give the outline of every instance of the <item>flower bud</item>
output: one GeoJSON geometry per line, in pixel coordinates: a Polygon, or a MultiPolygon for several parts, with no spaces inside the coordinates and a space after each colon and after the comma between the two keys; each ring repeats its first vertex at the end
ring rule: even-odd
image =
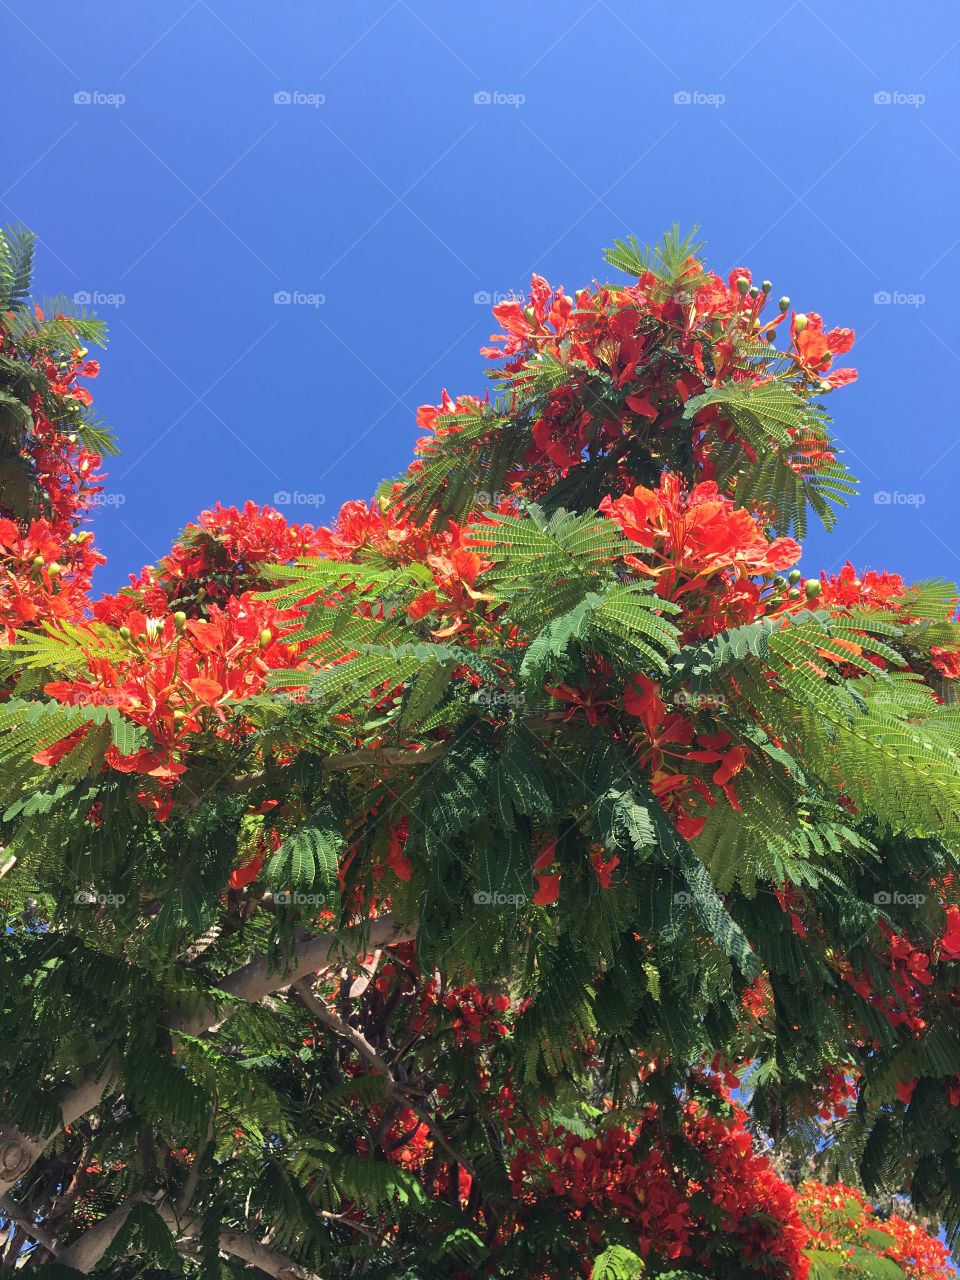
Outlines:
{"type": "Polygon", "coordinates": [[[736,283],[737,290],[741,297],[745,296],[750,287],[750,282],[746,277],[742,276],[737,278],[736,283]]]}
{"type": "Polygon", "coordinates": [[[800,334],[804,332],[808,324],[808,317],[804,314],[799,314],[795,317],[794,328],[796,333],[800,334]]]}
{"type": "Polygon", "coordinates": [[[131,632],[129,628],[123,625],[119,630],[119,634],[122,639],[127,640],[131,639],[131,632]]]}
{"type": "Polygon", "coordinates": [[[272,640],[272,633],[269,629],[265,629],[260,632],[259,643],[260,647],[264,649],[269,646],[272,640]]]}
{"type": "Polygon", "coordinates": [[[779,309],[783,314],[790,308],[790,298],[785,295],[780,298],[778,303],[779,309]]]}
{"type": "Polygon", "coordinates": [[[48,576],[54,577],[58,576],[63,571],[61,565],[57,562],[52,562],[47,568],[48,576]]]}
{"type": "Polygon", "coordinates": [[[822,587],[821,582],[817,579],[808,579],[805,584],[805,593],[807,600],[811,601],[817,599],[820,595],[822,591],[822,587]]]}
{"type": "Polygon", "coordinates": [[[178,631],[182,631],[187,621],[187,616],[185,612],[181,611],[176,611],[173,615],[174,622],[178,631]]]}
{"type": "Polygon", "coordinates": [[[37,555],[32,562],[33,568],[38,571],[43,569],[45,563],[42,555],[37,555]]]}
{"type": "Polygon", "coordinates": [[[771,280],[764,280],[761,285],[762,292],[766,295],[770,293],[773,286],[771,280]]]}
{"type": "Polygon", "coordinates": [[[772,581],[775,588],[781,589],[787,586],[787,580],[783,575],[777,574],[772,581]]]}
{"type": "Polygon", "coordinates": [[[523,309],[523,315],[531,325],[536,324],[536,315],[533,307],[529,305],[523,309]]]}
{"type": "Polygon", "coordinates": [[[788,576],[788,580],[791,586],[796,586],[800,581],[802,577],[801,571],[795,568],[790,571],[788,576]]]}
{"type": "Polygon", "coordinates": [[[749,290],[749,296],[755,300],[760,294],[760,289],[756,286],[751,286],[749,290]]]}

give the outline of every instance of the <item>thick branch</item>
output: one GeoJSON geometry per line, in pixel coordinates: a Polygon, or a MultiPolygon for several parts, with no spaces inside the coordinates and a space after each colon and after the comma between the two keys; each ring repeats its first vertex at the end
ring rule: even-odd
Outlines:
{"type": "MultiPolygon", "coordinates": [[[[288,1256],[249,1235],[231,1228],[220,1228],[218,1236],[218,1244],[221,1251],[241,1260],[280,1280],[321,1280],[315,1273],[297,1263],[288,1256]]],[[[203,1218],[194,1218],[187,1221],[178,1221],[170,1206],[161,1206],[159,1211],[176,1237],[176,1248],[185,1256],[193,1256],[196,1251],[196,1240],[203,1228],[203,1218]]]]}
{"type": "Polygon", "coordinates": [[[0,1197],[0,1216],[21,1226],[25,1233],[33,1239],[53,1256],[57,1255],[61,1247],[58,1239],[41,1225],[35,1223],[32,1216],[8,1197],[0,1197]]]}
{"type": "MultiPolygon", "coordinates": [[[[401,927],[390,916],[384,916],[363,927],[352,929],[342,938],[327,934],[314,937],[305,936],[299,940],[296,963],[289,972],[269,971],[266,957],[260,957],[228,975],[220,985],[223,991],[241,1000],[254,1003],[322,967],[331,955],[343,947],[348,951],[361,945],[372,950],[416,938],[415,927],[401,927]]],[[[30,1169],[55,1135],[98,1105],[110,1086],[114,1075],[100,1066],[89,1069],[77,1084],[62,1089],[58,1095],[63,1122],[43,1136],[29,1136],[15,1126],[0,1127],[0,1195],[6,1194],[30,1169]]],[[[204,1007],[189,1014],[171,1016],[168,1025],[171,1031],[197,1036],[223,1021],[223,1012],[210,1007],[204,1007]]]]}
{"type": "Polygon", "coordinates": [[[132,1209],[145,1198],[140,1195],[130,1197],[106,1216],[98,1221],[69,1246],[61,1249],[57,1256],[58,1263],[85,1274],[91,1271],[102,1258],[123,1226],[132,1209]]]}
{"type": "Polygon", "coordinates": [[[230,1229],[222,1229],[219,1233],[219,1245],[221,1250],[263,1271],[279,1280],[321,1280],[316,1274],[298,1264],[286,1255],[271,1247],[259,1242],[252,1237],[230,1229]]]}
{"type": "MultiPolygon", "coordinates": [[[[54,1135],[60,1132],[61,1124],[44,1137],[32,1137],[24,1134],[14,1126],[0,1127],[0,1195],[5,1195],[11,1188],[33,1165],[54,1135]]],[[[113,1075],[104,1067],[94,1065],[87,1070],[76,1084],[65,1087],[59,1091],[57,1097],[61,1110],[63,1126],[68,1126],[95,1107],[107,1091],[113,1075]]]]}

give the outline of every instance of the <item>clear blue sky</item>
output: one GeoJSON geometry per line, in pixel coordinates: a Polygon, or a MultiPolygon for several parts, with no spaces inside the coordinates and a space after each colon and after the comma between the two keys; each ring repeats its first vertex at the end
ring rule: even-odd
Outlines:
{"type": "Polygon", "coordinates": [[[840,435],[864,489],[831,537],[814,531],[803,563],[808,571],[842,562],[897,568],[909,576],[960,576],[960,547],[954,534],[960,454],[956,406],[960,337],[954,306],[960,280],[960,6],[938,0],[902,7],[863,0],[671,5],[612,0],[469,4],[438,0],[322,4],[296,0],[107,0],[83,7],[70,0],[0,0],[8,88],[0,218],[23,220],[40,235],[39,288],[123,297],[99,308],[112,330],[97,399],[124,447],[106,487],[115,504],[97,512],[97,537],[111,559],[98,581],[106,589],[165,551],[181,526],[206,506],[299,491],[325,501],[284,508],[291,518],[324,519],[405,465],[414,439],[416,405],[484,386],[478,348],[491,332],[489,312],[474,296],[525,288],[532,268],[570,289],[603,273],[599,250],[618,234],[655,239],[671,222],[699,223],[717,270],[744,264],[832,324],[855,326],[861,383],[832,397],[840,435]],[[322,295],[324,302],[274,303],[275,293],[322,295]]]}

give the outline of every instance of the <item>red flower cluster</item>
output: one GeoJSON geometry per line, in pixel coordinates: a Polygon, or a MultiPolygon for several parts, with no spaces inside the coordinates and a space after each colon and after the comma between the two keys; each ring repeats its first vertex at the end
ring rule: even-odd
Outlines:
{"type": "Polygon", "coordinates": [[[789,537],[769,539],[754,516],[721,494],[713,481],[702,482],[686,494],[678,477],[665,471],[657,491],[640,486],[617,499],[605,496],[599,509],[613,517],[628,538],[643,548],[645,555],[627,558],[636,570],[653,579],[656,593],[683,606],[683,635],[696,640],[754,619],[762,612],[760,586],[752,579],[793,567],[801,556],[801,546],[789,537]]]}
{"type": "Polygon", "coordinates": [[[801,1185],[798,1202],[799,1212],[809,1234],[809,1247],[842,1255],[847,1259],[852,1258],[854,1247],[859,1247],[878,1257],[888,1258],[900,1267],[909,1280],[951,1280],[955,1273],[949,1263],[949,1254],[945,1245],[917,1223],[906,1220],[894,1214],[881,1216],[859,1191],[841,1183],[825,1185],[816,1181],[809,1181],[801,1185]]]}
{"type": "MultiPolygon", "coordinates": [[[[636,1233],[636,1250],[644,1257],[660,1261],[683,1260],[693,1269],[708,1267],[718,1245],[724,1253],[735,1252],[745,1275],[802,1279],[809,1273],[804,1251],[808,1236],[799,1216],[794,1190],[777,1176],[766,1158],[755,1153],[752,1138],[744,1126],[745,1112],[727,1103],[689,1097],[684,1103],[681,1133],[671,1149],[659,1127],[659,1109],[650,1105],[634,1127],[612,1123],[596,1136],[585,1138],[557,1127],[545,1133],[522,1124],[514,1131],[519,1147],[509,1165],[515,1196],[526,1213],[535,1214],[546,1191],[553,1210],[564,1206],[587,1239],[598,1240],[600,1229],[614,1217],[636,1233]]],[[[723,1099],[723,1087],[714,1081],[716,1097],[723,1099]]]]}
{"type": "MultiPolygon", "coordinates": [[[[55,424],[47,414],[44,399],[36,392],[28,400],[32,424],[19,455],[24,475],[29,475],[36,490],[40,513],[31,519],[13,519],[16,513],[0,499],[0,646],[14,643],[16,628],[40,626],[46,620],[75,619],[85,611],[93,571],[104,559],[94,549],[90,533],[77,528],[98,490],[100,457],[79,444],[76,434],[55,424]]],[[[46,378],[50,391],[66,421],[76,406],[87,406],[93,397],[80,380],[98,376],[100,366],[79,346],[56,359],[46,354],[29,352],[17,345],[5,330],[0,316],[0,350],[9,359],[28,362],[46,378]]],[[[70,324],[66,317],[58,317],[63,324],[70,324]]]]}

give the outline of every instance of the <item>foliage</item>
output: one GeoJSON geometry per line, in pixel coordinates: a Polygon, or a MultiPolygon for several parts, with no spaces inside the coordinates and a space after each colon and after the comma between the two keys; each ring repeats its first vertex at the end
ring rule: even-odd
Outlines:
{"type": "Polygon", "coordinates": [[[371,503],[347,503],[330,529],[289,525],[270,508],[211,509],[123,591],[91,600],[92,542],[79,525],[96,491],[92,427],[76,380],[97,372],[75,340],[100,335],[90,319],[27,320],[28,239],[8,235],[0,250],[6,439],[21,480],[0,524],[0,785],[5,948],[0,959],[1,1161],[13,1229],[3,1260],[52,1273],[233,1275],[248,1265],[276,1276],[338,1274],[387,1280],[691,1277],[943,1279],[942,1259],[926,1232],[878,1224],[865,1196],[899,1196],[960,1232],[960,906],[956,905],[960,719],[945,690],[960,674],[954,587],[853,570],[804,582],[796,565],[809,510],[827,524],[854,487],[837,454],[823,398],[855,375],[832,366],[854,335],[779,304],[741,268],[722,282],[675,232],[653,251],[618,242],[607,261],[635,278],[568,296],[534,276],[530,297],[497,305],[492,394],[424,407],[416,460],[371,503]],[[769,1160],[769,1150],[815,1166],[831,1182],[796,1189],[769,1160]]]}

